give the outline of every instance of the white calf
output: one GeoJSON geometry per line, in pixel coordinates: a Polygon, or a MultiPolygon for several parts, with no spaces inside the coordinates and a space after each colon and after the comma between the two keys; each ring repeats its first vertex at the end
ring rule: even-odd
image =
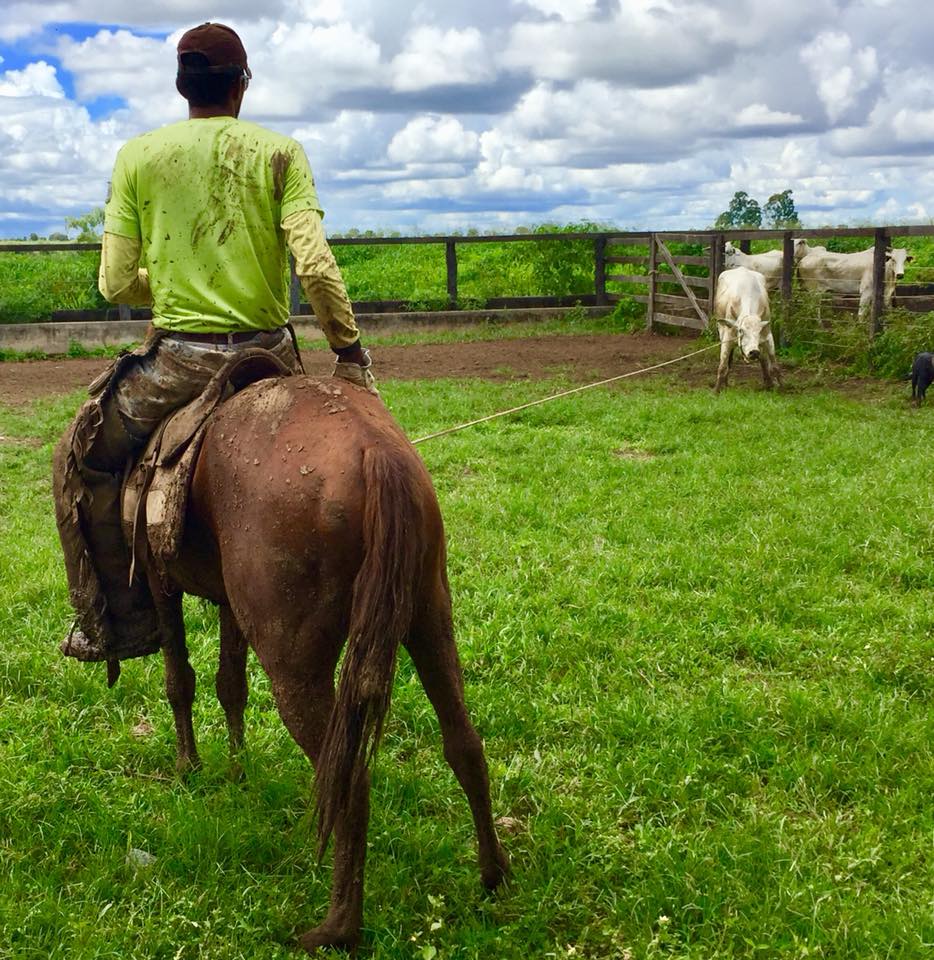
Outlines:
{"type": "Polygon", "coordinates": [[[719,392],[726,385],[734,348],[738,344],[745,360],[759,360],[766,389],[771,389],[774,381],[781,385],[781,374],[776,359],[774,343],[770,327],[770,309],[766,281],[762,274],[744,267],[736,267],[722,272],[717,282],[714,311],[721,343],[720,359],[715,390],[719,392]]]}

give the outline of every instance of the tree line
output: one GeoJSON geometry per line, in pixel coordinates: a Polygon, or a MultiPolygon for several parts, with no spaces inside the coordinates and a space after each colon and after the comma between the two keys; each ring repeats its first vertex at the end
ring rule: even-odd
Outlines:
{"type": "Polygon", "coordinates": [[[737,191],[730,202],[728,208],[717,217],[714,225],[716,229],[751,229],[765,227],[772,229],[792,229],[802,226],[795,207],[792,189],[787,189],[779,193],[773,193],[763,205],[744,191],[737,191]]]}

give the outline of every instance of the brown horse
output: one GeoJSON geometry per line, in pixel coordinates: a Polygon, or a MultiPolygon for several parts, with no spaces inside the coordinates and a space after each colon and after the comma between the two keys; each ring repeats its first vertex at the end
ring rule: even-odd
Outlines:
{"type": "Polygon", "coordinates": [[[208,428],[198,457],[182,549],[167,571],[172,589],[166,595],[150,557],[147,569],[163,625],[167,693],[175,718],[179,769],[199,764],[191,720],[196,678],[188,660],[181,606],[182,591],[208,598],[220,606],[221,652],[215,687],[227,719],[231,748],[236,752],[243,743],[247,646],[252,647],[271,681],[280,717],[316,770],[319,854],[333,831],[335,846],[330,906],[324,921],[299,939],[308,952],[322,946],[355,947],[360,935],[369,792],[368,762],[377,744],[389,702],[398,645],[405,645],[440,722],[445,756],[467,796],[476,828],[482,882],[492,890],[504,879],[509,865],[494,830],[485,753],[466,712],[461,671],[453,637],[442,520],[430,477],[416,452],[378,398],[344,382],[297,376],[259,382],[235,395],[218,410],[208,428]],[[346,639],[348,644],[335,699],[333,674],[346,639]]]}

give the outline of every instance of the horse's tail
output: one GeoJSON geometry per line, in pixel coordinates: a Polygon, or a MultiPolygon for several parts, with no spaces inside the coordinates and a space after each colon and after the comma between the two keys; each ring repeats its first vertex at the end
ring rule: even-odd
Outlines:
{"type": "Polygon", "coordinates": [[[416,585],[424,552],[415,477],[406,455],[390,454],[383,445],[366,449],[362,458],[365,499],[363,518],[363,560],[354,582],[348,643],[339,678],[337,696],[320,753],[317,775],[318,856],[323,855],[339,814],[347,809],[376,749],[390,701],[397,649],[411,628],[416,585]]]}

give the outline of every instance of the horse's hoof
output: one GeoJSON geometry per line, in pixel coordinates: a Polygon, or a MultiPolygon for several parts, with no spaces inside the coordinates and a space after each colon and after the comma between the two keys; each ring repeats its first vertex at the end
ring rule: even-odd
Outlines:
{"type": "Polygon", "coordinates": [[[196,756],[181,756],[176,759],[176,773],[183,779],[190,774],[200,770],[201,766],[200,757],[196,756]]]}
{"type": "Polygon", "coordinates": [[[298,942],[299,946],[309,954],[317,955],[319,950],[328,949],[342,950],[355,957],[359,940],[359,929],[352,932],[340,929],[335,925],[326,921],[299,937],[298,942]]]}
{"type": "Polygon", "coordinates": [[[508,876],[510,871],[509,860],[503,849],[499,849],[493,863],[485,865],[481,868],[481,880],[485,888],[491,892],[497,889],[508,876]]]}

